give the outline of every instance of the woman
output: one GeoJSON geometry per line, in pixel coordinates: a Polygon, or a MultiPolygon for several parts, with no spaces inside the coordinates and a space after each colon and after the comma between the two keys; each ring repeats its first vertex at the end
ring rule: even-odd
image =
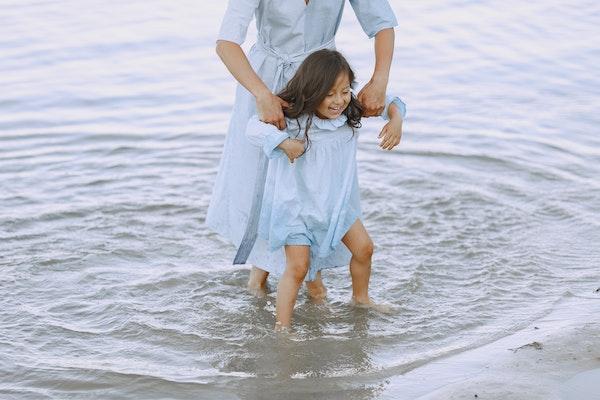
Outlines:
{"type": "MultiPolygon", "coordinates": [[[[239,83],[219,168],[206,218],[207,226],[232,242],[238,249],[234,264],[249,263],[253,264],[248,283],[248,290],[259,296],[265,296],[268,271],[282,271],[285,266],[285,253],[273,254],[268,251],[267,244],[257,236],[258,211],[261,206],[268,160],[261,151],[247,141],[244,134],[249,117],[257,113],[261,120],[283,129],[285,122],[282,110],[288,104],[273,94],[281,90],[307,55],[322,48],[335,49],[335,37],[341,18],[345,0],[230,0],[217,39],[217,53],[230,72],[239,83]],[[248,26],[255,15],[258,36],[247,57],[240,45],[244,42],[248,26]]],[[[349,0],[364,32],[370,38],[375,37],[375,67],[372,77],[357,96],[365,109],[365,116],[380,115],[384,108],[386,91],[394,45],[394,31],[397,21],[387,0],[349,0]]],[[[326,292],[319,273],[314,281],[307,281],[308,296],[315,300],[324,299],[326,292]]]]}

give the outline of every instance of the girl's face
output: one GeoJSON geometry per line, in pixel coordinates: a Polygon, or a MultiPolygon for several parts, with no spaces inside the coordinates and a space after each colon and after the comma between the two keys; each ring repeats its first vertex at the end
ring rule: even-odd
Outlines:
{"type": "Polygon", "coordinates": [[[337,78],[333,86],[330,90],[325,98],[317,108],[316,113],[317,116],[322,119],[333,119],[339,117],[349,104],[351,99],[351,88],[349,78],[347,73],[340,73],[337,78]]]}

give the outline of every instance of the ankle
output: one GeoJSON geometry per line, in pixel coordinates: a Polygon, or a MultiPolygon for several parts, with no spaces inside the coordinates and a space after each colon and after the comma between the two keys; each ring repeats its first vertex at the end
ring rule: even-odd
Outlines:
{"type": "Polygon", "coordinates": [[[367,295],[359,295],[357,296],[353,295],[352,298],[352,302],[356,304],[370,304],[372,303],[372,299],[367,295]]]}
{"type": "Polygon", "coordinates": [[[285,333],[290,333],[291,331],[291,327],[288,323],[288,325],[284,325],[281,321],[277,321],[274,327],[274,331],[276,332],[285,333]]]}
{"type": "Polygon", "coordinates": [[[251,289],[266,289],[267,286],[266,281],[249,280],[247,284],[247,287],[251,289]]]}
{"type": "Polygon", "coordinates": [[[267,278],[269,273],[263,270],[253,266],[250,272],[247,286],[250,288],[266,288],[267,278]]]}

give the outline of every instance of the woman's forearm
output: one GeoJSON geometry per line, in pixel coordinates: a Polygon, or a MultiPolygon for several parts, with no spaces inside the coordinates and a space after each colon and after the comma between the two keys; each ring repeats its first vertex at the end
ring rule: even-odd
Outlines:
{"type": "Polygon", "coordinates": [[[255,96],[256,102],[256,111],[261,121],[277,126],[280,130],[286,128],[286,123],[283,111],[283,107],[288,105],[287,103],[272,93],[271,91],[253,69],[248,60],[244,52],[237,43],[224,40],[218,40],[216,48],[217,53],[230,72],[239,83],[255,96]]]}
{"type": "Polygon", "coordinates": [[[387,28],[378,32],[375,37],[375,66],[371,80],[384,85],[387,86],[394,49],[395,33],[394,28],[387,28]]]}
{"type": "Polygon", "coordinates": [[[227,68],[237,81],[257,98],[263,94],[271,94],[269,89],[260,78],[253,69],[239,44],[232,42],[218,39],[216,47],[216,52],[227,68]]]}

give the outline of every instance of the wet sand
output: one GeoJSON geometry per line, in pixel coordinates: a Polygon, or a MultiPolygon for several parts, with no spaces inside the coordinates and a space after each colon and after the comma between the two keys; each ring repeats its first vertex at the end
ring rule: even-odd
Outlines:
{"type": "Polygon", "coordinates": [[[520,399],[537,400],[591,400],[600,399],[600,297],[595,293],[588,296],[573,296],[558,302],[550,313],[513,334],[499,339],[485,346],[437,360],[392,379],[382,399],[450,400],[457,399],[515,400],[520,399]]]}

